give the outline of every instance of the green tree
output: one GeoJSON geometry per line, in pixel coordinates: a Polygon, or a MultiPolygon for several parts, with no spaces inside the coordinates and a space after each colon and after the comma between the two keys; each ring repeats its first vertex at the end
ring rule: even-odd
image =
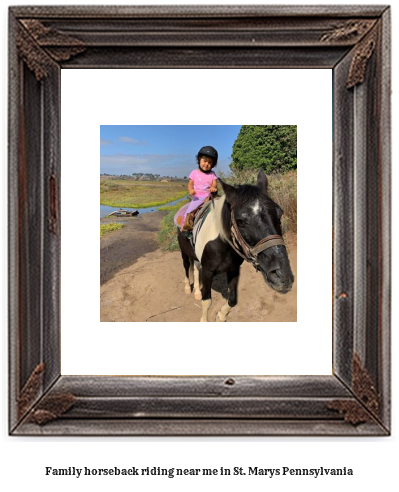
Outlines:
{"type": "Polygon", "coordinates": [[[230,166],[233,171],[240,171],[246,169],[263,169],[266,173],[277,172],[283,172],[296,169],[297,165],[297,127],[294,125],[242,125],[238,136],[234,143],[232,153],[232,162],[230,166]]]}

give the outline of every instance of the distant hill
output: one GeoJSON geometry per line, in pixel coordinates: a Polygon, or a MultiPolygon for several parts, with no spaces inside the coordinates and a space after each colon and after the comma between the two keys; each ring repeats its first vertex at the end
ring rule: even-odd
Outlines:
{"type": "Polygon", "coordinates": [[[105,174],[100,174],[100,178],[103,179],[127,180],[138,181],[152,181],[175,182],[183,182],[187,181],[187,177],[181,178],[174,176],[175,177],[169,176],[162,176],[157,174],[147,173],[134,173],[130,175],[116,175],[104,173],[105,174]]]}

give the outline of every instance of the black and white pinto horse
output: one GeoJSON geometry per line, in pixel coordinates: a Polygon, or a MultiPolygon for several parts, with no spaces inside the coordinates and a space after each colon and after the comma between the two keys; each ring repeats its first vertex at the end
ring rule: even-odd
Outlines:
{"type": "Polygon", "coordinates": [[[212,280],[215,274],[226,272],[228,283],[228,299],[217,314],[220,321],[225,321],[229,312],[237,303],[237,287],[240,271],[240,267],[244,260],[251,262],[257,270],[260,270],[267,284],[279,293],[286,293],[291,290],[294,279],[291,269],[286,248],[283,241],[280,221],[283,211],[267,194],[268,188],[268,180],[264,172],[260,170],[256,185],[243,185],[236,187],[227,184],[220,180],[225,195],[211,204],[211,209],[196,238],[194,247],[184,233],[178,230],[178,238],[186,275],[185,282],[185,293],[191,293],[191,284],[194,279],[194,294],[196,299],[202,299],[202,322],[208,321],[208,313],[211,303],[211,292],[212,280]],[[199,285],[199,267],[202,271],[202,290],[199,285]]]}

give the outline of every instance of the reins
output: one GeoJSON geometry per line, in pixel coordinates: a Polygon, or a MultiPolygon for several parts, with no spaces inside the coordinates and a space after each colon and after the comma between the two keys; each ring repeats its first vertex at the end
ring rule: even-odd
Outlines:
{"type": "Polygon", "coordinates": [[[252,264],[258,272],[260,268],[258,260],[258,254],[267,249],[277,245],[286,245],[281,235],[269,235],[262,239],[253,247],[248,244],[243,237],[237,225],[232,208],[231,211],[231,241],[228,241],[235,251],[238,254],[245,260],[252,264]]]}

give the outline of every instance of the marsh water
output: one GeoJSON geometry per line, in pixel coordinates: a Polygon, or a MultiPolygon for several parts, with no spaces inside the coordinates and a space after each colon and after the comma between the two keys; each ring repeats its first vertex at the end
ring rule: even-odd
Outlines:
{"type": "MultiPolygon", "coordinates": [[[[186,199],[186,195],[185,197],[179,199],[162,205],[156,207],[140,208],[129,208],[123,207],[123,210],[132,211],[138,210],[139,214],[142,214],[150,212],[154,212],[159,210],[159,208],[166,206],[173,206],[186,199]]],[[[118,207],[113,207],[105,205],[100,205],[100,219],[107,216],[118,209],[118,207]]]]}

